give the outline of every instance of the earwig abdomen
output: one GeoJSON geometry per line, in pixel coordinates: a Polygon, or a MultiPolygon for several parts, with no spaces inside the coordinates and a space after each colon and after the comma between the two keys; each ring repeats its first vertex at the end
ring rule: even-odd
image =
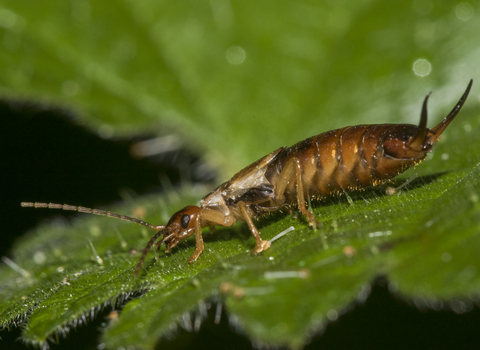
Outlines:
{"type": "MultiPolygon", "coordinates": [[[[315,198],[326,196],[344,190],[350,190],[380,183],[390,179],[422,160],[426,155],[428,150],[417,152],[414,158],[395,158],[385,152],[384,146],[385,142],[393,142],[395,134],[400,124],[378,124],[376,125],[357,125],[331,131],[311,137],[288,148],[283,153],[287,155],[282,159],[282,163],[286,164],[290,158],[296,156],[300,161],[302,169],[302,177],[305,195],[315,198]]],[[[296,193],[295,181],[291,181],[284,192],[288,202],[295,203],[296,193]]],[[[418,126],[404,124],[404,133],[409,137],[418,133],[418,126]]],[[[406,142],[395,139],[398,143],[406,142]]],[[[283,154],[279,154],[280,159],[283,154]]]]}

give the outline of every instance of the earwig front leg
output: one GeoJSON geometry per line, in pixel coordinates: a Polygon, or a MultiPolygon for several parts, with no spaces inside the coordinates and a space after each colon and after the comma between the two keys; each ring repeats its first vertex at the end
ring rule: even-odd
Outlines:
{"type": "Polygon", "coordinates": [[[312,212],[309,211],[306,207],[302,177],[302,173],[301,164],[299,158],[293,157],[296,167],[296,173],[297,195],[297,201],[299,210],[307,217],[309,221],[309,225],[311,225],[315,230],[319,226],[319,222],[315,218],[312,212]]]}
{"type": "Polygon", "coordinates": [[[203,237],[201,231],[201,215],[198,215],[195,222],[195,231],[196,245],[196,249],[194,253],[192,255],[187,261],[187,263],[192,263],[197,260],[201,253],[203,252],[204,248],[203,237]]]}
{"type": "Polygon", "coordinates": [[[196,216],[195,227],[196,249],[192,255],[187,261],[187,263],[192,263],[197,260],[200,255],[204,249],[203,237],[201,231],[202,226],[202,222],[209,222],[210,229],[216,225],[225,226],[230,226],[237,220],[232,216],[226,216],[220,212],[215,210],[206,209],[202,208],[200,213],[196,216]]]}
{"type": "Polygon", "coordinates": [[[255,226],[249,214],[248,213],[245,203],[241,201],[240,200],[237,204],[253,236],[255,237],[256,241],[256,246],[252,251],[253,254],[257,254],[269,248],[271,244],[270,241],[268,241],[262,240],[260,234],[258,230],[255,226]]]}

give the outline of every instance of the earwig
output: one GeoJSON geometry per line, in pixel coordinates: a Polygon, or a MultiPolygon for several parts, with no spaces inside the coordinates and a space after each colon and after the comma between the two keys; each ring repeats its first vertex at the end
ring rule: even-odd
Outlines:
{"type": "Polygon", "coordinates": [[[262,239],[252,219],[287,206],[297,206],[313,228],[318,227],[318,222],[306,206],[308,200],[316,199],[347,190],[352,190],[383,183],[422,161],[463,106],[474,80],[470,81],[463,95],[445,119],[432,129],[427,128],[427,105],[430,93],[424,98],[419,125],[403,124],[380,124],[351,126],[326,132],[306,139],[290,147],[282,147],[265,156],[242,170],[203,198],[198,206],[190,205],[176,212],[165,225],[153,225],[138,219],[101,210],[66,205],[26,202],[20,203],[24,207],[47,208],[70,210],[107,216],[137,223],[157,231],[151,238],[144,249],[135,270],[134,275],[138,274],[148,253],[152,246],[160,247],[165,242],[167,254],[181,241],[194,234],[196,239],[196,248],[188,263],[196,261],[204,249],[204,245],[201,231],[202,227],[231,226],[238,220],[245,220],[256,241],[256,245],[252,252],[257,254],[269,248],[271,243],[262,239]]]}

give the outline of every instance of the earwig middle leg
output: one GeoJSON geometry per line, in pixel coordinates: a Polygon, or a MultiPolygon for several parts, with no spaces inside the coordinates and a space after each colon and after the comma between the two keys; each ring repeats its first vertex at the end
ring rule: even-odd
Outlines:
{"type": "Polygon", "coordinates": [[[286,164],[282,170],[277,181],[277,185],[275,190],[276,196],[277,204],[283,204],[285,201],[285,193],[284,195],[287,185],[288,185],[295,170],[295,163],[293,159],[290,159],[286,164]]]}
{"type": "Polygon", "coordinates": [[[217,233],[217,229],[216,229],[215,225],[211,224],[209,226],[210,231],[215,234],[217,233]]]}
{"type": "Polygon", "coordinates": [[[271,244],[269,241],[263,240],[262,239],[258,230],[255,226],[251,218],[248,213],[246,206],[244,202],[241,201],[237,203],[238,208],[239,207],[242,214],[253,236],[255,237],[256,241],[256,246],[252,251],[253,254],[257,254],[269,248],[271,244]]]}
{"type": "Polygon", "coordinates": [[[312,212],[307,209],[306,206],[302,176],[302,171],[300,159],[294,156],[293,160],[296,166],[296,173],[297,195],[297,201],[299,210],[307,217],[311,226],[315,229],[318,227],[319,223],[315,218],[312,212]]]}

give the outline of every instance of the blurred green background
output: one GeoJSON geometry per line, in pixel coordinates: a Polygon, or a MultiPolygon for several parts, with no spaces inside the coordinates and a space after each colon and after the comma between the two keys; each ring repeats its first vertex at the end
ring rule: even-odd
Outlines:
{"type": "Polygon", "coordinates": [[[0,37],[2,41],[0,92],[4,97],[28,99],[66,107],[81,115],[81,122],[104,137],[150,132],[156,135],[175,135],[183,147],[193,150],[220,171],[223,181],[246,165],[281,145],[290,145],[311,135],[350,124],[393,122],[417,123],[420,103],[427,92],[433,90],[431,109],[437,121],[436,110],[452,105],[469,80],[479,76],[478,59],[479,3],[438,0],[422,0],[394,2],[376,1],[173,1],[82,1],[19,1],[0,1],[0,37]]]}

